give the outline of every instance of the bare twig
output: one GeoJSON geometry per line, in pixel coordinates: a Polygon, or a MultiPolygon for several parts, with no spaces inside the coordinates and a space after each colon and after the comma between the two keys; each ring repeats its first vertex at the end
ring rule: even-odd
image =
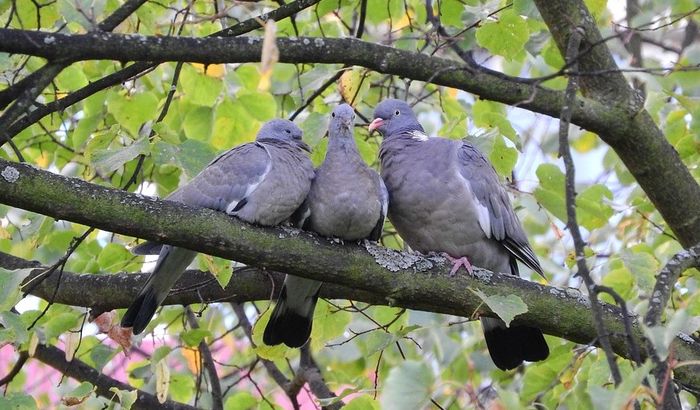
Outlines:
{"type": "Polygon", "coordinates": [[[28,351],[21,351],[17,360],[10,371],[9,371],[7,375],[0,379],[0,387],[4,386],[10,383],[14,378],[19,373],[29,357],[28,351]]]}
{"type": "MultiPolygon", "coordinates": [[[[208,375],[211,389],[212,402],[212,409],[217,410],[223,409],[223,399],[220,380],[216,368],[212,354],[205,340],[202,340],[199,344],[198,348],[201,355],[202,356],[203,366],[206,370],[208,375]]],[[[188,306],[185,310],[187,321],[192,329],[198,329],[199,325],[195,316],[191,309],[188,306]]]]}
{"type": "MultiPolygon", "coordinates": [[[[282,389],[288,397],[294,406],[298,408],[298,403],[296,399],[296,395],[290,395],[289,388],[291,382],[272,361],[263,358],[259,358],[268,373],[273,379],[282,389]]],[[[239,322],[250,342],[254,345],[252,331],[252,325],[248,319],[242,304],[234,303],[230,303],[239,321],[239,322]]]]}
{"type": "MultiPolygon", "coordinates": [[[[568,134],[573,106],[578,86],[576,77],[570,77],[566,89],[566,100],[561,114],[559,132],[559,154],[563,159],[566,171],[566,197],[567,227],[571,233],[574,243],[577,266],[577,275],[582,278],[588,291],[595,326],[600,345],[605,353],[615,384],[619,385],[623,380],[612,349],[608,333],[603,322],[602,310],[598,302],[596,285],[591,276],[585,260],[585,243],[582,238],[576,216],[575,168],[569,146],[568,134]]],[[[576,28],[571,31],[565,60],[569,62],[576,58],[584,31],[576,28]]],[[[574,62],[571,68],[575,69],[578,63],[574,62]]]]}

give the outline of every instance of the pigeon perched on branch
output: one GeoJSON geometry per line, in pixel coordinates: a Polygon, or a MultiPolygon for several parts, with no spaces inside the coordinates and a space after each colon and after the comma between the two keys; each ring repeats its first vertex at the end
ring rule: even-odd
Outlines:
{"type": "MultiPolygon", "coordinates": [[[[313,177],[313,166],[308,156],[309,148],[302,140],[302,132],[292,121],[277,119],[265,123],[253,142],[242,144],[220,155],[188,183],[169,195],[166,199],[187,204],[223,211],[250,223],[267,226],[277,225],[287,220],[299,207],[307,196],[313,177]]],[[[131,250],[137,254],[159,253],[159,257],[155,267],[141,291],[122,319],[121,326],[127,328],[132,326],[134,334],[139,334],[145,329],[157,309],[167,296],[172,287],[195,257],[196,252],[183,248],[147,242],[131,250]]]]}
{"type": "MultiPolygon", "coordinates": [[[[380,151],[381,173],[388,189],[390,198],[388,216],[400,235],[412,249],[422,252],[443,252],[453,263],[452,275],[463,265],[471,273],[471,263],[495,272],[519,275],[517,260],[544,276],[538,260],[528,242],[527,238],[493,167],[479,150],[467,142],[427,136],[409,105],[400,100],[388,99],[377,105],[369,129],[378,131],[384,136],[380,151]]],[[[549,350],[541,331],[535,327],[517,326],[507,327],[501,319],[483,317],[481,320],[489,352],[496,366],[503,370],[515,368],[524,361],[540,361],[547,358],[549,350]]]]}
{"type": "MultiPolygon", "coordinates": [[[[335,108],[331,115],[328,134],[329,142],[324,162],[317,170],[308,196],[299,212],[303,229],[313,231],[323,236],[349,240],[369,239],[377,241],[380,237],[387,210],[388,193],[379,175],[365,164],[358,151],[353,136],[353,127],[355,116],[352,108],[345,103],[335,108]]],[[[306,343],[311,333],[313,314],[322,282],[287,275],[279,298],[264,333],[263,340],[268,346],[283,343],[290,347],[299,347],[306,343]]]]}

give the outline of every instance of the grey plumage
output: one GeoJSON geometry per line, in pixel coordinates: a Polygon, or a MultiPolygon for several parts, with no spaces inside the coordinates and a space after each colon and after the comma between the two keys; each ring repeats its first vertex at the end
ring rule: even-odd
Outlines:
{"type": "MultiPolygon", "coordinates": [[[[266,123],[259,132],[255,142],[243,144],[221,154],[188,183],[172,193],[166,199],[187,204],[223,211],[247,222],[262,225],[276,225],[288,219],[303,202],[308,193],[313,177],[313,167],[307,153],[310,148],[301,140],[302,131],[290,121],[277,119],[266,123]]],[[[133,253],[142,254],[159,252],[159,258],[154,269],[143,288],[122,319],[121,327],[133,327],[133,334],[139,334],[144,330],[157,308],[164,300],[172,287],[195,257],[197,252],[168,245],[147,242],[135,248],[133,253]]]]}
{"type": "MultiPolygon", "coordinates": [[[[329,126],[329,143],[324,161],[318,169],[307,198],[299,212],[301,226],[305,229],[313,231],[323,236],[351,240],[369,239],[377,241],[380,237],[387,210],[388,195],[382,180],[377,173],[369,168],[360,156],[353,138],[353,124],[355,116],[350,106],[343,104],[334,109],[329,126]]],[[[314,310],[322,282],[287,275],[279,299],[264,333],[263,339],[266,344],[273,345],[284,343],[291,347],[301,347],[310,335],[314,310]]]]}
{"type": "MultiPolygon", "coordinates": [[[[381,173],[390,195],[388,216],[400,235],[412,248],[421,252],[444,252],[453,257],[467,257],[475,265],[497,272],[519,275],[516,259],[542,275],[542,269],[528,242],[527,238],[493,167],[478,149],[467,142],[427,137],[408,104],[398,100],[385,100],[376,107],[373,121],[370,125],[371,130],[379,130],[384,136],[380,151],[381,173]]],[[[516,367],[524,360],[532,361],[543,360],[548,356],[548,347],[539,329],[520,326],[506,327],[500,319],[483,318],[482,322],[490,354],[496,365],[503,370],[516,367]]]]}

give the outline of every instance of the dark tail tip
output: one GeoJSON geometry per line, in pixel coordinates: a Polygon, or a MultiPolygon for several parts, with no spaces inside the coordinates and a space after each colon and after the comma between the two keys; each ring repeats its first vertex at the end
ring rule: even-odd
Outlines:
{"type": "Polygon", "coordinates": [[[294,348],[298,348],[304,345],[310,336],[312,328],[312,322],[314,309],[312,307],[310,317],[305,316],[289,308],[287,304],[285,288],[283,291],[273,311],[270,319],[265,329],[263,336],[263,341],[266,345],[273,346],[283,343],[289,347],[294,348]]]}
{"type": "Polygon", "coordinates": [[[517,326],[513,326],[507,329],[502,321],[499,326],[491,326],[492,320],[486,323],[482,320],[484,327],[484,333],[487,346],[491,357],[495,365],[502,370],[508,370],[516,368],[524,361],[541,361],[546,359],[549,354],[548,346],[541,331],[535,327],[517,326]]]}
{"type": "Polygon", "coordinates": [[[159,306],[154,289],[151,287],[144,289],[130,306],[122,319],[121,324],[122,327],[132,327],[135,335],[142,333],[149,323],[159,306]]]}

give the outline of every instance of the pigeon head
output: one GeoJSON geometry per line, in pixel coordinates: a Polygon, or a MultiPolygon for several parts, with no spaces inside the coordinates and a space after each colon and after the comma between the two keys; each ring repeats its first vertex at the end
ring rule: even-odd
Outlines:
{"type": "Polygon", "coordinates": [[[383,101],[375,108],[374,115],[374,120],[370,123],[369,128],[370,132],[378,130],[385,138],[399,132],[423,131],[422,127],[418,122],[411,108],[406,102],[395,99],[388,99],[383,101]]]}
{"type": "Polygon", "coordinates": [[[307,144],[302,141],[302,137],[303,133],[301,129],[291,121],[283,119],[276,119],[266,122],[261,128],[256,136],[256,140],[261,140],[268,139],[285,141],[294,144],[307,151],[311,151],[307,144]]]}
{"type": "Polygon", "coordinates": [[[352,130],[355,118],[354,110],[347,104],[341,104],[335,108],[332,112],[329,127],[329,135],[333,137],[337,136],[342,137],[348,137],[352,139],[353,134],[352,130]]]}

